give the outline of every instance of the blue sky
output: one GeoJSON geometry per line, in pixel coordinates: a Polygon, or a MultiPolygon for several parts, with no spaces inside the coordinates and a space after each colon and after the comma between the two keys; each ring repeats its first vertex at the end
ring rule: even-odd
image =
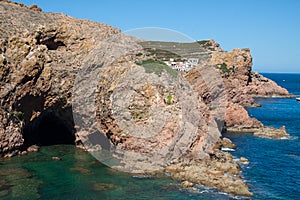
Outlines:
{"type": "Polygon", "coordinates": [[[83,1],[65,0],[53,0],[49,1],[33,0],[18,0],[26,5],[37,4],[45,11],[50,12],[61,12],[74,17],[88,19],[95,21],[102,22],[119,28],[123,31],[136,28],[147,27],[159,27],[173,29],[187,35],[196,40],[208,39],[212,38],[221,44],[222,48],[228,51],[234,48],[239,48],[250,47],[253,58],[253,70],[261,72],[300,72],[300,0],[197,0],[180,0],[149,0],[145,1],[141,0],[87,0],[83,1]]]}

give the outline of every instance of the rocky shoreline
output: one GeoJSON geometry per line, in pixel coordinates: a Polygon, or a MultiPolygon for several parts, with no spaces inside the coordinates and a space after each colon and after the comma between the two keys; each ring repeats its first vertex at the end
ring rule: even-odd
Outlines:
{"type": "Polygon", "coordinates": [[[229,132],[250,133],[251,133],[255,136],[263,137],[272,139],[276,139],[289,138],[290,136],[290,135],[286,130],[285,126],[280,127],[282,128],[267,127],[263,126],[264,127],[254,128],[235,127],[232,127],[226,128],[226,131],[229,132]]]}
{"type": "MultiPolygon", "coordinates": [[[[39,146],[64,143],[73,144],[82,147],[83,139],[93,136],[94,131],[87,132],[81,131],[81,127],[75,126],[72,104],[73,89],[77,75],[88,56],[98,48],[101,56],[101,42],[113,36],[118,36],[118,44],[124,49],[135,49],[128,55],[119,58],[118,52],[111,52],[103,60],[117,57],[110,66],[101,68],[102,72],[101,82],[97,83],[98,89],[96,106],[97,116],[88,115],[89,109],[80,112],[82,123],[86,123],[94,130],[98,126],[104,137],[109,138],[109,143],[123,149],[130,150],[136,153],[148,153],[171,144],[175,141],[174,132],[182,136],[186,132],[196,133],[187,139],[183,137],[177,140],[176,147],[186,152],[186,156],[167,165],[160,173],[170,173],[174,178],[183,181],[183,186],[188,187],[199,184],[215,188],[235,195],[248,196],[252,195],[240,174],[240,167],[229,152],[223,152],[221,148],[235,148],[230,140],[221,137],[220,122],[224,122],[227,131],[252,132],[257,136],[276,138],[288,137],[285,127],[278,129],[266,127],[256,119],[250,117],[244,107],[250,105],[255,106],[254,96],[274,96],[291,97],[287,90],[278,86],[275,82],[252,71],[252,58],[249,49],[235,49],[226,53],[212,40],[199,47],[207,55],[198,66],[191,69],[176,82],[166,71],[158,75],[154,73],[145,73],[147,69],[135,63],[152,58],[146,56],[145,49],[132,38],[120,33],[120,30],[104,24],[72,18],[63,14],[44,13],[36,6],[29,7],[1,0],[0,5],[1,28],[0,34],[0,157],[7,157],[37,151],[39,146]],[[152,113],[160,113],[167,116],[165,126],[151,139],[134,138],[128,134],[128,125],[140,126],[141,124],[150,126],[153,121],[157,127],[162,120],[152,113]],[[127,111],[122,117],[127,119],[126,124],[122,124],[113,109],[125,102],[127,111]],[[114,91],[123,91],[116,85],[121,82],[124,88],[131,84],[134,91],[129,99],[123,92],[116,95],[114,91]],[[185,126],[180,127],[181,113],[181,98],[188,107],[185,111],[188,115],[185,126]],[[225,112],[211,104],[216,100],[221,101],[225,112]],[[207,85],[201,75],[207,74],[212,85],[207,85]],[[211,69],[218,72],[221,76],[211,76],[211,69]],[[192,87],[184,86],[183,79],[192,87]],[[195,96],[187,95],[190,89],[195,96]],[[127,81],[129,76],[136,81],[127,81]],[[139,83],[149,79],[148,83],[139,83]],[[181,95],[190,97],[184,99],[181,95]],[[139,76],[141,80],[134,79],[139,76]]],[[[91,61],[88,71],[101,64],[95,57],[94,63],[91,61]]],[[[88,99],[90,84],[86,88],[81,88],[88,99]]],[[[239,163],[247,163],[247,159],[241,158],[239,163]]],[[[177,156],[183,153],[178,150],[173,155],[177,156]]]]}
{"type": "Polygon", "coordinates": [[[214,152],[209,159],[200,161],[195,160],[191,159],[185,159],[178,163],[168,166],[165,170],[166,173],[170,173],[175,178],[182,181],[182,187],[194,187],[194,184],[198,184],[218,189],[218,190],[223,191],[235,196],[252,196],[252,193],[248,189],[248,187],[244,181],[243,183],[243,178],[240,173],[241,169],[240,164],[247,164],[245,158],[241,158],[239,162],[234,161],[233,157],[230,153],[221,151],[222,148],[235,148],[235,145],[231,143],[230,139],[224,138],[220,139],[215,147],[214,152]]]}

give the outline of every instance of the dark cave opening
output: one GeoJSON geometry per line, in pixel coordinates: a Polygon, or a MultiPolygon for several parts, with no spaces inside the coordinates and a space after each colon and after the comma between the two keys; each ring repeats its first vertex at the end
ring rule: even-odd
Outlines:
{"type": "Polygon", "coordinates": [[[40,116],[36,119],[26,125],[24,129],[24,137],[25,147],[35,144],[39,146],[45,146],[61,144],[75,144],[75,136],[74,131],[70,129],[71,128],[53,112],[45,112],[40,116]]]}
{"type": "Polygon", "coordinates": [[[49,50],[56,50],[61,46],[67,46],[61,41],[56,41],[55,37],[52,37],[48,39],[41,42],[41,44],[42,44],[46,45],[49,50]]]}

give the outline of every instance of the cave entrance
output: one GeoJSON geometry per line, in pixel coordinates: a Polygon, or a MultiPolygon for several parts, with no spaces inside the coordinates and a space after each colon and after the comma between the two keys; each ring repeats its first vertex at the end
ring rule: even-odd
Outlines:
{"type": "Polygon", "coordinates": [[[61,119],[53,112],[47,112],[42,114],[37,118],[31,122],[30,122],[25,126],[24,133],[24,138],[25,146],[29,146],[35,144],[39,146],[46,146],[60,144],[75,144],[75,135],[73,130],[61,119]]]}

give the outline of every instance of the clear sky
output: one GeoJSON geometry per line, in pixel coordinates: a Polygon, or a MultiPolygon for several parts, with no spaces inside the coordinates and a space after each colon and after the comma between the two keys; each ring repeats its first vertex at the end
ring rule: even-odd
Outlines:
{"type": "Polygon", "coordinates": [[[211,38],[220,43],[222,48],[228,51],[234,48],[240,48],[249,47],[252,53],[254,65],[252,70],[262,72],[296,72],[300,73],[300,0],[189,0],[92,0],[84,0],[80,1],[68,0],[16,0],[27,5],[36,4],[40,6],[44,11],[51,12],[61,12],[74,17],[88,19],[108,24],[121,29],[123,31],[136,28],[147,27],[162,27],[176,30],[185,34],[196,40],[209,39],[211,38]]]}

